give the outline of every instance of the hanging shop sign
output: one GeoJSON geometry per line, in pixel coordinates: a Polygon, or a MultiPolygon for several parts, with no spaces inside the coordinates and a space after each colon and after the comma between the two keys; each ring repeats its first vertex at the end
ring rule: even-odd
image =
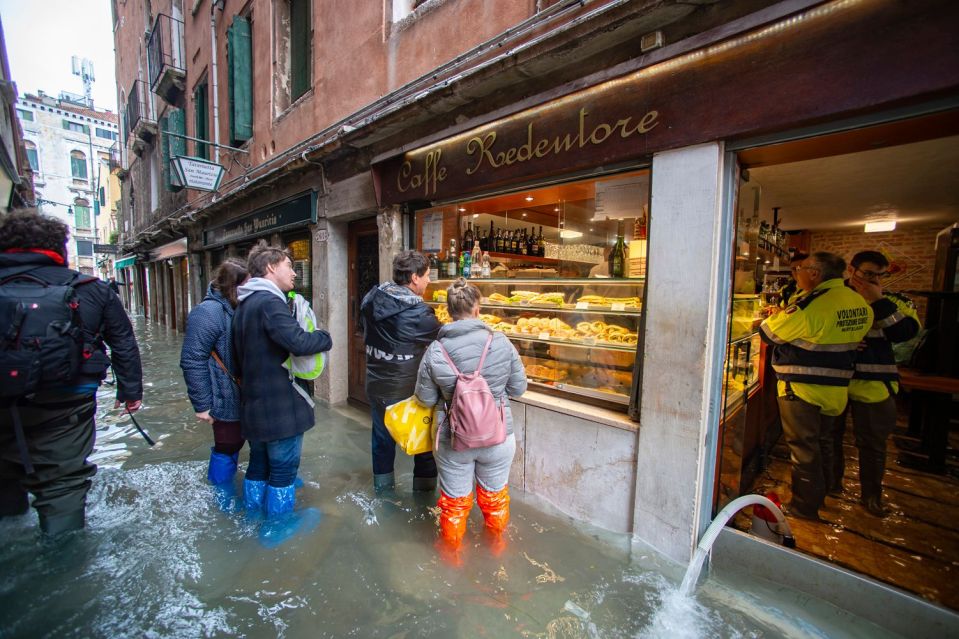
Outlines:
{"type": "Polygon", "coordinates": [[[174,156],[171,160],[171,166],[177,179],[182,186],[191,189],[205,191],[217,191],[224,172],[224,167],[217,163],[193,157],[174,156]]]}
{"type": "MultiPolygon", "coordinates": [[[[762,25],[702,48],[663,50],[632,62],[638,66],[659,55],[660,61],[447,138],[373,163],[372,172],[377,201],[382,206],[414,201],[442,201],[605,167],[648,162],[657,151],[808,125],[829,118],[895,104],[910,97],[955,91],[959,78],[959,56],[953,27],[946,26],[946,19],[930,20],[900,3],[886,3],[880,12],[873,3],[833,2],[804,14],[801,20],[789,17],[771,25],[762,25]],[[880,46],[875,39],[876,32],[890,35],[880,46]],[[838,41],[849,55],[836,53],[838,41]]],[[[959,3],[940,3],[942,14],[959,15],[959,3]]]]}
{"type": "Polygon", "coordinates": [[[242,239],[284,231],[289,228],[316,222],[316,210],[314,193],[310,192],[293,198],[284,202],[263,209],[220,226],[204,231],[203,242],[204,247],[222,244],[227,244],[242,239]]]}
{"type": "Polygon", "coordinates": [[[110,254],[114,255],[118,254],[118,246],[115,244],[95,244],[93,245],[93,249],[95,253],[106,254],[110,254]]]}

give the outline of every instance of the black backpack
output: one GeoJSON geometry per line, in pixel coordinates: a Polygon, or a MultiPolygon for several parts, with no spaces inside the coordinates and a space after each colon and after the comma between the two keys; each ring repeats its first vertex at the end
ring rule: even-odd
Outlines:
{"type": "Polygon", "coordinates": [[[37,267],[31,266],[22,268],[0,280],[0,350],[0,402],[29,396],[39,388],[60,383],[68,383],[77,376],[82,362],[88,355],[91,348],[85,342],[76,287],[96,279],[72,271],[68,278],[60,283],[51,283],[29,273],[37,267]]]}

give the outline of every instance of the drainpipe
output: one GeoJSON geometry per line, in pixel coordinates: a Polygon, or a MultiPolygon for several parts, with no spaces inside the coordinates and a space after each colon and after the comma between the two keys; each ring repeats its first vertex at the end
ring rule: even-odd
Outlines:
{"type": "Polygon", "coordinates": [[[213,125],[213,139],[215,158],[218,163],[219,157],[219,138],[220,134],[219,127],[218,98],[218,83],[217,60],[218,54],[216,28],[217,24],[216,15],[216,10],[219,6],[222,12],[222,5],[225,0],[215,0],[211,5],[211,55],[212,95],[213,125]]]}

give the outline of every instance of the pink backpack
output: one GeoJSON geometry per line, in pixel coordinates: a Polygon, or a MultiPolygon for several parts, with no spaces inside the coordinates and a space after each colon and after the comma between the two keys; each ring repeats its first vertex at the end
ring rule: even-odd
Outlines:
{"type": "Polygon", "coordinates": [[[470,374],[464,374],[458,370],[442,343],[439,344],[441,351],[457,377],[452,396],[447,407],[447,420],[450,426],[452,447],[457,451],[493,446],[504,442],[506,438],[505,407],[496,401],[481,371],[493,337],[491,332],[483,349],[476,371],[470,374]]]}

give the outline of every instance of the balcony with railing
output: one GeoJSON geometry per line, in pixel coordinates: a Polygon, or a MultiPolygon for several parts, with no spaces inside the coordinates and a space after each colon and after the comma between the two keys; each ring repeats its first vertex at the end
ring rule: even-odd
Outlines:
{"type": "Polygon", "coordinates": [[[147,45],[149,78],[152,91],[169,103],[173,104],[185,88],[185,65],[183,41],[184,26],[183,22],[164,14],[159,14],[154,22],[147,45]]]}
{"type": "Polygon", "coordinates": [[[132,137],[131,145],[135,153],[139,155],[154,138],[158,130],[153,108],[153,104],[144,81],[138,80],[133,83],[127,98],[127,103],[124,109],[124,125],[128,136],[132,137]]]}

